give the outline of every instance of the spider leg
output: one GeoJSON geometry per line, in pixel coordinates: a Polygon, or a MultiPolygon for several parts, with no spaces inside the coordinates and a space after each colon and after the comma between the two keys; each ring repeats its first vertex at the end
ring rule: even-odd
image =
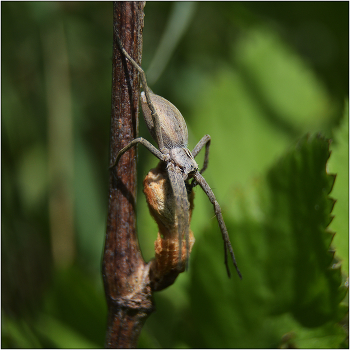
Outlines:
{"type": "Polygon", "coordinates": [[[211,140],[211,139],[210,135],[206,135],[202,137],[202,138],[197,144],[193,150],[192,153],[193,157],[196,157],[201,150],[204,146],[205,144],[205,152],[204,163],[202,169],[199,171],[201,175],[204,171],[205,171],[208,165],[209,157],[209,148],[211,140]]]}
{"type": "Polygon", "coordinates": [[[164,160],[164,155],[154,146],[148,141],[141,137],[135,139],[129,143],[126,147],[122,148],[118,153],[115,161],[110,167],[110,169],[116,167],[122,155],[128,150],[132,147],[139,143],[143,145],[153,154],[160,160],[164,160]]]}
{"type": "Polygon", "coordinates": [[[139,72],[144,92],[145,92],[147,103],[152,115],[154,125],[157,138],[157,142],[160,150],[163,151],[164,147],[163,136],[162,138],[161,128],[160,124],[159,117],[151,101],[149,93],[149,89],[146,78],[146,75],[144,71],[131,56],[127,53],[122,44],[118,35],[117,34],[116,38],[120,49],[125,56],[132,64],[137,70],[139,72]]]}
{"type": "Polygon", "coordinates": [[[177,222],[178,228],[179,250],[179,269],[181,269],[182,245],[182,238],[184,235],[186,242],[186,268],[187,268],[189,257],[189,204],[186,186],[181,173],[180,169],[175,167],[172,163],[168,163],[167,168],[170,182],[173,192],[175,203],[175,215],[177,222]]]}
{"type": "Polygon", "coordinates": [[[214,206],[215,215],[216,215],[222,235],[224,241],[225,257],[225,263],[228,275],[230,278],[230,273],[227,260],[227,249],[229,250],[233,263],[235,267],[240,278],[242,279],[242,276],[238,268],[232,247],[227,230],[221,211],[220,205],[219,205],[213,192],[202,175],[197,171],[193,176],[199,184],[208,197],[210,201],[214,206]]]}

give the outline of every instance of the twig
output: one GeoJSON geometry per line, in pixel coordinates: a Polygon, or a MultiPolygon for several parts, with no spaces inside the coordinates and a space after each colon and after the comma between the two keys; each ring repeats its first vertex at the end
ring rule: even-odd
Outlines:
{"type": "MultiPolygon", "coordinates": [[[[106,236],[102,270],[109,315],[106,339],[106,347],[113,348],[125,348],[136,347],[139,334],[146,319],[153,310],[152,293],[149,278],[149,267],[143,260],[139,247],[136,230],[135,202],[136,194],[136,150],[132,149],[121,158],[118,168],[110,172],[109,199],[109,205],[106,236]]],[[[110,164],[112,164],[119,150],[137,137],[139,96],[139,81],[137,72],[119,51],[116,39],[117,32],[125,49],[134,57],[136,61],[140,62],[142,50],[143,2],[115,2],[113,10],[114,31],[111,129],[110,140],[110,164]],[[128,76],[128,72],[134,71],[132,77],[128,76]]]]}

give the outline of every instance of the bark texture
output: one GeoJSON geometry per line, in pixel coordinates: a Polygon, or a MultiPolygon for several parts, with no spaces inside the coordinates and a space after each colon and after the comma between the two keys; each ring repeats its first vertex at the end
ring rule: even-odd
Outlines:
{"type": "MultiPolygon", "coordinates": [[[[137,237],[136,226],[136,147],[123,154],[118,166],[110,172],[109,199],[109,204],[102,271],[105,290],[109,313],[106,340],[106,348],[126,348],[135,347],[144,322],[153,309],[152,293],[149,278],[149,268],[142,258],[137,237]]],[[[144,2],[115,2],[113,6],[114,39],[113,48],[111,132],[110,137],[110,165],[112,165],[119,150],[125,146],[137,137],[138,127],[139,86],[138,73],[120,52],[115,36],[118,35],[124,47],[137,62],[141,62],[142,48],[143,10],[144,2]]]]}

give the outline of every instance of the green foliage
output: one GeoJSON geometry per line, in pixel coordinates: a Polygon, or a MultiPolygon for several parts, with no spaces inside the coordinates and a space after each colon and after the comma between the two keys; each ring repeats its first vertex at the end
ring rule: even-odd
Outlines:
{"type": "Polygon", "coordinates": [[[325,168],[329,153],[327,140],[317,137],[304,137],[293,150],[286,155],[269,170],[265,178],[253,184],[253,200],[247,201],[247,196],[243,193],[231,199],[241,208],[241,216],[226,221],[231,235],[243,277],[242,283],[234,276],[233,281],[228,282],[222,267],[222,253],[217,241],[216,227],[207,230],[198,243],[198,249],[193,257],[192,276],[190,287],[190,307],[186,319],[189,325],[200,319],[201,326],[194,328],[198,332],[194,340],[188,334],[190,347],[237,347],[241,348],[270,347],[278,346],[284,334],[294,332],[293,343],[302,348],[307,346],[308,336],[304,341],[305,332],[316,341],[320,341],[321,347],[339,346],[346,336],[336,326],[330,327],[341,319],[346,311],[338,305],[345,295],[345,288],[340,288],[342,280],[339,267],[333,268],[332,264],[333,256],[328,251],[332,236],[326,229],[328,225],[333,202],[329,200],[328,194],[333,184],[333,177],[326,174],[325,168]],[[216,327],[214,338],[210,330],[215,319],[226,320],[216,327]],[[325,331],[315,336],[315,330],[323,327],[325,331]],[[324,335],[333,337],[323,342],[324,335]]]}
{"type": "MultiPolygon", "coordinates": [[[[344,319],[348,309],[345,286],[348,274],[348,165],[348,66],[348,3],[271,3],[210,2],[185,5],[150,1],[145,8],[143,67],[147,70],[156,52],[160,55],[154,62],[152,75],[157,76],[157,68],[166,65],[162,75],[151,87],[154,92],[168,99],[180,109],[188,124],[190,149],[206,133],[212,137],[209,166],[204,175],[220,202],[243,279],[239,280],[232,267],[231,281],[226,276],[221,235],[209,201],[200,189],[196,189],[195,207],[191,227],[196,239],[188,271],[180,276],[174,285],[155,295],[156,310],[145,323],[139,342],[140,347],[156,348],[285,347],[320,348],[347,347],[344,319]],[[167,50],[156,50],[165,31],[167,50]],[[184,26],[174,32],[173,21],[184,26]]],[[[4,2],[2,6],[2,322],[2,347],[84,348],[103,347],[107,315],[100,269],[107,207],[108,158],[112,40],[112,3],[24,3],[4,2]],[[71,238],[61,251],[53,232],[50,208],[54,191],[61,192],[72,218],[71,238]],[[65,134],[54,142],[49,130],[53,119],[65,134]],[[59,181],[52,182],[52,167],[59,165],[59,181]],[[55,72],[62,62],[68,66],[64,76],[55,72]],[[52,149],[58,150],[53,159],[52,149]]],[[[157,229],[148,212],[141,186],[143,177],[158,161],[139,146],[138,183],[138,231],[143,255],[148,261],[152,256],[157,229]]],[[[141,119],[140,135],[151,139],[141,119]]],[[[61,216],[60,224],[65,228],[69,219],[61,216]]],[[[198,163],[204,160],[200,153],[198,163]]]]}
{"type": "Polygon", "coordinates": [[[329,171],[337,175],[334,187],[332,191],[332,197],[337,199],[333,213],[334,219],[330,225],[330,227],[336,234],[332,243],[336,249],[337,255],[341,262],[343,271],[349,274],[349,262],[348,258],[349,236],[348,224],[349,222],[349,114],[348,103],[345,108],[343,118],[339,127],[335,131],[334,142],[331,146],[332,154],[328,164],[329,171]]]}

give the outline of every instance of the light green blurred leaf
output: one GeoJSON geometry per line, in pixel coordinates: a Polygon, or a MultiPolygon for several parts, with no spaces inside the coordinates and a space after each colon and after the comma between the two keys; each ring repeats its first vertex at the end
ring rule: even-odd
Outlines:
{"type": "Polygon", "coordinates": [[[57,319],[48,315],[42,314],[36,324],[36,328],[38,333],[43,337],[48,339],[58,348],[77,348],[88,349],[99,348],[99,345],[92,342],[80,334],[73,328],[57,319]]]}
{"type": "Polygon", "coordinates": [[[96,271],[100,270],[101,255],[103,250],[106,217],[105,212],[107,203],[103,201],[103,192],[99,182],[95,181],[96,175],[92,158],[88,155],[88,149],[79,137],[76,145],[74,182],[75,198],[75,204],[77,235],[78,243],[83,255],[86,259],[86,263],[96,271]]]}
{"type": "Polygon", "coordinates": [[[1,337],[2,348],[40,348],[41,345],[39,340],[32,330],[24,320],[13,319],[9,317],[2,313],[1,332],[1,337]]]}
{"type": "Polygon", "coordinates": [[[47,167],[46,153],[43,145],[37,144],[27,150],[27,152],[23,155],[23,159],[19,162],[18,181],[23,198],[24,206],[29,208],[37,206],[44,201],[48,186],[47,167]]]}
{"type": "Polygon", "coordinates": [[[304,132],[308,131],[321,130],[325,125],[334,112],[334,106],[325,86],[316,76],[310,67],[287,44],[272,28],[257,27],[252,29],[240,38],[235,49],[235,57],[256,96],[269,108],[275,112],[277,117],[296,130],[304,132]]]}
{"type": "MultiPolygon", "coordinates": [[[[227,67],[217,72],[216,76],[206,84],[201,96],[195,106],[190,125],[194,136],[190,141],[191,149],[206,134],[210,134],[212,140],[211,142],[209,166],[204,175],[208,182],[217,189],[215,193],[219,198],[223,198],[229,186],[233,183],[239,183],[243,184],[253,175],[266,169],[288,144],[288,139],[282,133],[278,133],[274,127],[263,117],[264,112],[256,102],[247,89],[240,75],[233,68],[227,67]],[[220,184],[216,184],[215,179],[220,179],[220,184]]],[[[201,165],[204,152],[196,160],[201,165]]]]}

